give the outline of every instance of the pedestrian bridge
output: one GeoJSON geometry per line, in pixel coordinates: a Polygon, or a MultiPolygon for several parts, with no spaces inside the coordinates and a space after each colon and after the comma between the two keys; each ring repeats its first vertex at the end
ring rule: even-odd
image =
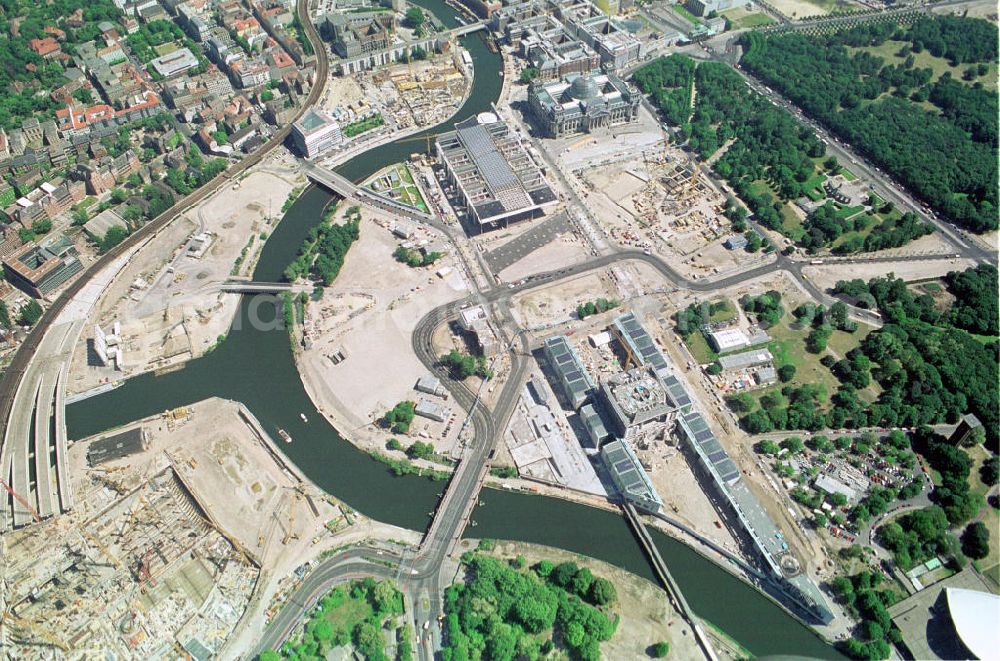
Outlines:
{"type": "Polygon", "coordinates": [[[434,220],[432,216],[417,209],[355,184],[338,173],[308,160],[303,160],[302,170],[308,178],[343,197],[378,210],[404,216],[419,221],[427,221],[434,220]]]}
{"type": "Polygon", "coordinates": [[[236,280],[228,280],[221,285],[220,289],[225,292],[240,293],[271,293],[292,292],[292,284],[287,282],[281,283],[259,282],[236,280]]]}

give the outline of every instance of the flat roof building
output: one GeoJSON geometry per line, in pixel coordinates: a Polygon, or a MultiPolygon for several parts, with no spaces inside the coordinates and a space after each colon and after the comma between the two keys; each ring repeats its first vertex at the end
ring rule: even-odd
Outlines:
{"type": "Polygon", "coordinates": [[[741,478],[740,472],[699,412],[692,412],[680,417],[678,428],[679,436],[697,458],[697,464],[709,477],[716,492],[737,520],[772,575],[786,594],[808,610],[820,622],[829,623],[833,616],[819,588],[800,567],[798,561],[791,553],[781,533],[756,496],[741,478]]]}
{"type": "Polygon", "coordinates": [[[764,348],[721,357],[717,360],[723,370],[743,369],[773,363],[773,357],[769,350],[764,348]]]}
{"type": "Polygon", "coordinates": [[[858,496],[856,491],[836,478],[826,474],[820,474],[814,481],[814,487],[819,490],[827,494],[831,494],[839,493],[846,497],[848,501],[852,503],[857,501],[858,496]]]}
{"type": "Polygon", "coordinates": [[[340,125],[330,115],[320,110],[309,108],[298,121],[293,124],[291,132],[294,144],[301,154],[308,158],[315,158],[344,141],[340,125]]]}
{"type": "Polygon", "coordinates": [[[143,427],[137,427],[132,429],[105,437],[92,442],[87,448],[87,459],[90,466],[95,466],[105,462],[119,459],[139,453],[146,448],[146,439],[143,427]]]}
{"type": "Polygon", "coordinates": [[[595,449],[599,449],[604,442],[610,437],[610,435],[601,417],[592,404],[587,404],[580,408],[580,417],[591,445],[595,449]]]}
{"type": "Polygon", "coordinates": [[[558,198],[520,140],[495,113],[482,113],[478,116],[455,124],[456,130],[441,134],[436,141],[437,158],[444,165],[448,183],[454,186],[470,220],[481,228],[498,223],[526,218],[542,213],[546,207],[558,203],[558,198]]]}
{"type": "Polygon", "coordinates": [[[750,346],[750,341],[746,334],[741,330],[737,328],[725,328],[727,329],[714,330],[709,333],[709,341],[715,351],[721,352],[733,350],[750,346]]]}
{"type": "Polygon", "coordinates": [[[615,440],[605,444],[601,450],[601,455],[616,487],[623,498],[642,510],[653,513],[658,512],[662,506],[662,501],[652,483],[630,445],[625,440],[615,440]]]}
{"type": "Polygon", "coordinates": [[[437,396],[447,398],[448,393],[438,378],[431,375],[427,375],[419,377],[414,390],[437,396]]]}
{"type": "Polygon", "coordinates": [[[107,209],[88,220],[83,226],[85,233],[95,241],[99,242],[103,240],[108,230],[116,226],[127,229],[128,225],[114,209],[107,209]]]}
{"type": "Polygon", "coordinates": [[[439,402],[425,398],[421,398],[418,402],[414,410],[415,414],[426,418],[440,422],[447,420],[450,415],[450,409],[439,402]]]}
{"type": "Polygon", "coordinates": [[[40,298],[50,293],[66,282],[74,275],[83,270],[83,266],[79,259],[75,246],[68,239],[63,239],[46,246],[40,246],[31,241],[2,260],[8,282],[34,297],[40,298]]]}
{"type": "Polygon", "coordinates": [[[563,335],[556,335],[546,339],[543,344],[543,351],[550,365],[556,381],[554,385],[556,390],[562,394],[566,401],[574,410],[579,408],[588,398],[595,386],[576,352],[571,346],[567,337],[563,335]]]}
{"type": "Polygon", "coordinates": [[[151,60],[150,63],[156,72],[166,78],[172,77],[198,66],[199,64],[198,60],[192,52],[187,48],[180,48],[176,50],[151,60]]]}
{"type": "Polygon", "coordinates": [[[614,320],[611,328],[612,332],[622,345],[626,353],[626,367],[650,365],[662,377],[670,368],[651,337],[632,312],[628,312],[619,316],[614,320]]]}

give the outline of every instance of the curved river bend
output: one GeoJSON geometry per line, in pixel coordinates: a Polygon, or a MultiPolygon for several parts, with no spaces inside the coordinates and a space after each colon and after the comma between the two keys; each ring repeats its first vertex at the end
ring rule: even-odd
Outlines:
{"type": "MultiPolygon", "coordinates": [[[[280,448],[320,487],[371,518],[420,531],[429,525],[428,513],[436,509],[441,483],[414,476],[399,477],[343,439],[316,409],[303,388],[285,330],[255,330],[248,322],[250,312],[263,322],[276,318],[278,311],[263,297],[244,296],[228,337],[213,353],[188,362],[183,369],[159,376],[149,373],[135,377],[113,391],[68,406],[67,421],[70,437],[78,439],[163,411],[216,396],[243,402],[272,434],[283,427],[296,441],[280,448]],[[301,411],[313,422],[306,424],[299,419],[301,411]]],[[[653,530],[651,534],[694,611],[731,635],[755,655],[794,654],[831,658],[838,655],[815,634],[749,586],[674,539],[653,530]]],[[[486,490],[475,514],[475,536],[534,542],[562,548],[607,561],[654,581],[654,576],[622,516],[553,498],[486,490]]],[[[259,281],[277,281],[333,196],[312,186],[300,197],[270,235],[253,276],[259,281]]],[[[500,56],[490,51],[481,37],[473,34],[461,40],[474,60],[476,73],[472,92],[454,119],[461,119],[484,111],[499,97],[502,81],[500,56]]],[[[410,140],[379,146],[342,164],[337,170],[354,181],[409,156],[418,142],[410,140]]],[[[456,12],[439,0],[417,1],[451,26],[457,25],[456,12]]],[[[453,120],[416,135],[435,133],[451,127],[453,120]]]]}

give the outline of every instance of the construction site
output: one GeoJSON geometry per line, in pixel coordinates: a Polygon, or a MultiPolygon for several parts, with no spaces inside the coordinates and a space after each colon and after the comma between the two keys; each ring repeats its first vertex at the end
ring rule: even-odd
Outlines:
{"type": "Polygon", "coordinates": [[[263,433],[259,424],[241,405],[223,400],[208,400],[189,408],[178,409],[73,445],[69,453],[77,505],[67,514],[44,521],[33,511],[37,523],[3,536],[3,596],[0,644],[11,658],[221,658],[247,628],[243,618],[262,618],[267,599],[291,587],[262,577],[260,566],[276,569],[267,577],[294,577],[291,571],[333,543],[335,533],[350,528],[354,518],[301,478],[263,433]]]}
{"type": "Polygon", "coordinates": [[[468,89],[470,72],[461,64],[460,56],[449,53],[426,60],[419,60],[382,68],[372,74],[373,83],[389,97],[397,100],[393,112],[400,129],[411,126],[433,126],[447,119],[458,109],[468,89]]]}

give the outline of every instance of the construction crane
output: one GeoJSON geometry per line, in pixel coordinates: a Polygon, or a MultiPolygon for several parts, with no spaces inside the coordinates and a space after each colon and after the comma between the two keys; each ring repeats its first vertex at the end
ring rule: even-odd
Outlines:
{"type": "Polygon", "coordinates": [[[442,133],[426,133],[428,134],[402,138],[396,141],[401,143],[406,142],[424,141],[426,145],[426,154],[431,157],[432,153],[431,144],[434,138],[438,137],[442,133]]]}
{"type": "Polygon", "coordinates": [[[138,569],[139,583],[148,582],[151,586],[156,587],[156,582],[150,570],[149,556],[153,553],[153,549],[149,548],[141,557],[138,569]]]}
{"type": "Polygon", "coordinates": [[[299,539],[299,534],[294,530],[295,520],[295,513],[297,502],[302,497],[298,495],[290,500],[289,515],[289,520],[286,530],[286,534],[282,541],[282,544],[287,545],[291,539],[299,539]]]}
{"type": "Polygon", "coordinates": [[[34,507],[33,507],[23,498],[12,489],[7,482],[0,478],[0,485],[6,491],[22,506],[32,515],[36,522],[41,522],[42,518],[34,507]]]}
{"type": "Polygon", "coordinates": [[[43,640],[49,644],[58,648],[64,652],[68,652],[70,648],[67,644],[45,629],[38,624],[30,622],[13,614],[9,609],[3,616],[3,622],[8,622],[15,627],[25,630],[43,640]]]}

